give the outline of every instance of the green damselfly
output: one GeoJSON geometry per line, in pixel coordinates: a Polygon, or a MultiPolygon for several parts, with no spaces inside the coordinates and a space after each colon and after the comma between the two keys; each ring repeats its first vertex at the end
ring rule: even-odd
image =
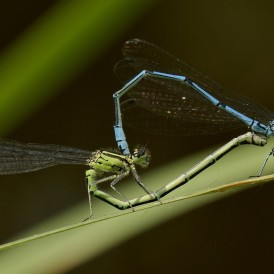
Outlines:
{"type": "Polygon", "coordinates": [[[89,168],[86,171],[86,181],[88,192],[90,212],[90,216],[92,216],[92,197],[96,197],[105,202],[121,210],[135,207],[144,204],[156,201],[160,202],[160,198],[165,196],[172,191],[183,185],[193,178],[205,169],[213,164],[231,150],[243,144],[251,144],[261,146],[266,145],[266,139],[250,132],[233,139],[186,172],[164,186],[154,192],[143,184],[136,170],[135,165],[145,168],[149,165],[151,156],[149,151],[146,146],[134,149],[132,155],[123,155],[117,152],[104,151],[98,150],[93,152],[86,150],[70,147],[52,144],[22,143],[14,140],[0,139],[0,175],[22,173],[30,172],[61,164],[78,165],[85,165],[89,168]],[[135,180],[146,193],[146,195],[129,200],[114,186],[131,172],[135,180]],[[111,181],[110,185],[112,189],[124,199],[121,200],[99,189],[100,183],[111,181]]]}

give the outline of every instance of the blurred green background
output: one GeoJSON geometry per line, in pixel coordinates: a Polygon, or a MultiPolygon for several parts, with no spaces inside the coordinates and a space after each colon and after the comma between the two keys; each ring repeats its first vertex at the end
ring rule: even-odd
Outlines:
{"type": "MultiPolygon", "coordinates": [[[[223,86],[246,95],[268,108],[273,109],[274,34],[274,1],[178,1],[119,0],[89,1],[15,0],[0,4],[0,128],[1,136],[27,142],[54,143],[93,150],[100,148],[115,147],[113,128],[113,109],[112,94],[122,86],[113,74],[113,66],[121,57],[121,48],[126,39],[141,38],[154,43],[202,71],[223,86]]],[[[40,273],[134,273],[141,272],[228,273],[251,273],[266,272],[272,265],[274,223],[272,219],[274,186],[266,185],[227,198],[173,219],[134,238],[90,260],[87,259],[62,270],[40,273]]],[[[82,201],[86,202],[87,211],[70,222],[79,222],[88,215],[87,195],[84,180],[84,167],[61,166],[27,174],[0,176],[1,243],[5,242],[18,233],[82,201]]],[[[151,169],[160,172],[163,166],[183,156],[187,156],[212,146],[217,146],[246,131],[245,129],[214,136],[172,137],[148,135],[126,128],[127,137],[130,145],[148,142],[153,155],[151,169]]],[[[235,160],[239,169],[246,168],[245,161],[249,154],[235,160]]],[[[265,154],[258,151],[258,168],[265,154]]],[[[179,174],[187,168],[182,164],[179,174]]],[[[256,174],[257,170],[251,170],[249,175],[256,174]]]]}

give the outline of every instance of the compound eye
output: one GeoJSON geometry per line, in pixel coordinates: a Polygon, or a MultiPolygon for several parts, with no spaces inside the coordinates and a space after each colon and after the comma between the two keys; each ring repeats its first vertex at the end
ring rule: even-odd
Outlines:
{"type": "Polygon", "coordinates": [[[138,157],[139,156],[139,152],[138,149],[135,148],[133,151],[133,155],[134,157],[138,157]]]}

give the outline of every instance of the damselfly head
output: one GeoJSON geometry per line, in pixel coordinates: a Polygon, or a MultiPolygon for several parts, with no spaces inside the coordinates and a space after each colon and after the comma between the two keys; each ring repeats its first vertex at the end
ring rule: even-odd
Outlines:
{"type": "Polygon", "coordinates": [[[148,149],[146,144],[145,146],[136,148],[134,150],[132,156],[133,163],[142,167],[147,167],[149,165],[151,157],[150,151],[148,149]]]}

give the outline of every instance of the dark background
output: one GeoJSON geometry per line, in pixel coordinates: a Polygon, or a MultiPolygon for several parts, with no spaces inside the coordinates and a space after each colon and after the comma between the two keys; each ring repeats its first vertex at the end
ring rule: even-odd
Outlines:
{"type": "MultiPolygon", "coordinates": [[[[122,86],[113,74],[113,66],[121,57],[121,45],[128,39],[137,37],[153,42],[202,71],[224,86],[246,95],[268,108],[273,110],[274,34],[273,1],[186,1],[172,0],[158,2],[136,21],[135,25],[108,46],[108,51],[98,57],[97,62],[85,67],[81,73],[70,79],[60,88],[59,93],[31,116],[4,136],[26,142],[55,143],[93,150],[98,148],[115,147],[113,131],[113,109],[112,94],[122,86]]],[[[251,201],[248,192],[231,197],[177,219],[146,233],[70,273],[88,273],[96,271],[93,266],[97,266],[96,272],[105,273],[111,268],[111,273],[121,273],[156,270],[161,273],[171,271],[176,273],[179,266],[187,273],[256,273],[260,270],[267,274],[267,269],[272,266],[271,255],[273,251],[273,224],[271,211],[274,207],[272,198],[273,186],[269,185],[263,187],[259,195],[251,201]],[[192,241],[185,243],[180,242],[179,234],[187,234],[192,241]],[[201,264],[192,265],[191,256],[201,258],[201,264]],[[160,253],[153,244],[160,241],[164,251],[160,253]]],[[[84,167],[65,167],[61,166],[29,174],[1,176],[0,181],[1,242],[5,242],[10,236],[87,197],[83,177],[84,167]]],[[[148,142],[153,155],[152,168],[156,167],[209,146],[224,143],[245,130],[202,138],[196,137],[168,137],[143,134],[127,128],[127,137],[131,145],[148,142]]],[[[56,1],[14,1],[0,4],[0,51],[5,49],[27,28],[56,1]]]]}

